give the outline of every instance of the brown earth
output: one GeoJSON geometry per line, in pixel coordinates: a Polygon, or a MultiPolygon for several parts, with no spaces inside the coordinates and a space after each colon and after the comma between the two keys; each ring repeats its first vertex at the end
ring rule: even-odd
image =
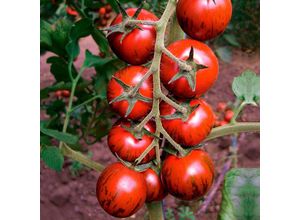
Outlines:
{"type": "MultiPolygon", "coordinates": [[[[41,162],[41,169],[40,181],[41,185],[40,192],[40,198],[41,220],[105,220],[116,219],[105,213],[98,204],[95,194],[95,186],[99,173],[89,170],[82,171],[79,176],[73,178],[68,168],[71,162],[67,160],[61,173],[57,173],[49,169],[41,162]]],[[[234,96],[231,90],[231,84],[233,77],[237,76],[244,70],[248,68],[253,70],[259,73],[259,52],[249,54],[239,51],[234,51],[231,64],[220,61],[220,72],[218,80],[210,91],[207,93],[206,98],[211,105],[215,107],[219,101],[234,101],[234,96]]],[[[238,139],[239,141],[239,167],[259,167],[260,163],[259,134],[241,134],[238,139]]],[[[224,138],[209,142],[205,147],[215,161],[216,169],[218,172],[222,166],[222,160],[228,151],[229,138],[224,138]]],[[[106,165],[116,161],[116,158],[112,155],[107,146],[105,138],[100,142],[88,147],[93,153],[94,160],[106,165]]],[[[207,220],[213,220],[217,219],[217,214],[220,207],[221,195],[220,190],[205,214],[201,215],[196,215],[196,219],[207,220]]],[[[47,53],[41,57],[41,88],[52,84],[54,80],[49,71],[49,66],[46,62],[46,58],[51,54],[47,53]]],[[[242,114],[242,118],[248,121],[259,121],[259,109],[254,107],[247,107],[242,114]]],[[[164,201],[164,209],[171,208],[175,209],[184,203],[168,195],[164,201]]],[[[97,47],[89,38],[80,40],[81,48],[87,48],[95,54],[99,53],[97,47]]],[[[128,219],[144,219],[146,209],[144,208],[128,219]]],[[[77,62],[79,66],[83,59],[83,54],[81,53],[77,62]]],[[[86,71],[85,76],[88,77],[93,73],[93,69],[86,71]]],[[[40,117],[46,117],[42,112],[40,117]]]]}

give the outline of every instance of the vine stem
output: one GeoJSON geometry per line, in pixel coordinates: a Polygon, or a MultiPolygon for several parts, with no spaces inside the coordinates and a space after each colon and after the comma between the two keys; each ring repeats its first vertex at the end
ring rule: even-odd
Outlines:
{"type": "Polygon", "coordinates": [[[258,122],[240,122],[233,124],[229,124],[212,129],[211,133],[209,135],[203,142],[204,142],[220,137],[233,134],[245,132],[259,132],[260,130],[260,123],[258,122]]]}

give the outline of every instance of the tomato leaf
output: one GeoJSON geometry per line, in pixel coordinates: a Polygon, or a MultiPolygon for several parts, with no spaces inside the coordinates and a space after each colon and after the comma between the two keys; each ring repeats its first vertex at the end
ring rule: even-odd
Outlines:
{"type": "Polygon", "coordinates": [[[244,168],[236,168],[238,169],[233,169],[228,172],[225,177],[224,188],[223,186],[221,208],[218,219],[223,220],[238,220],[245,219],[258,220],[260,217],[259,202],[260,204],[260,173],[259,169],[252,168],[248,169],[244,168]]]}
{"type": "Polygon", "coordinates": [[[105,52],[107,55],[107,53],[109,50],[108,42],[107,39],[103,33],[99,30],[95,28],[94,29],[91,34],[96,43],[100,46],[102,52],[105,52]]]}
{"type": "Polygon", "coordinates": [[[44,132],[44,134],[54,138],[58,140],[66,143],[75,145],[78,141],[78,137],[74,135],[68,133],[64,133],[56,130],[51,129],[47,129],[42,127],[40,129],[43,134],[44,132]]]}
{"type": "Polygon", "coordinates": [[[64,161],[64,158],[59,148],[52,146],[46,146],[48,147],[43,147],[41,150],[41,157],[45,164],[50,168],[56,171],[60,172],[62,169],[64,161]]]}
{"type": "Polygon", "coordinates": [[[98,56],[93,55],[90,51],[86,50],[85,55],[85,59],[83,65],[84,68],[89,68],[95,66],[101,65],[105,65],[107,63],[111,61],[111,58],[101,58],[98,56]]]}
{"type": "Polygon", "coordinates": [[[248,104],[252,104],[255,105],[259,102],[260,94],[260,80],[259,76],[256,75],[256,73],[250,70],[246,70],[239,76],[234,78],[232,85],[232,89],[235,94],[237,98],[243,101],[248,104]]]}
{"type": "Polygon", "coordinates": [[[225,47],[218,47],[215,52],[216,52],[217,56],[222,60],[225,62],[229,63],[230,62],[232,58],[232,54],[231,50],[227,47],[223,46],[225,47]]]}
{"type": "Polygon", "coordinates": [[[43,20],[41,20],[40,25],[40,44],[43,46],[51,47],[52,45],[51,33],[52,31],[51,25],[47,22],[43,20]]]}
{"type": "Polygon", "coordinates": [[[240,47],[240,45],[238,41],[237,40],[236,36],[232,34],[224,34],[223,36],[226,41],[233,46],[238,47],[240,47]]]}
{"type": "Polygon", "coordinates": [[[68,68],[67,64],[63,58],[55,56],[54,56],[47,58],[47,63],[51,64],[50,70],[53,75],[55,78],[57,82],[63,81],[64,82],[69,82],[70,80],[68,72],[68,68]]]}

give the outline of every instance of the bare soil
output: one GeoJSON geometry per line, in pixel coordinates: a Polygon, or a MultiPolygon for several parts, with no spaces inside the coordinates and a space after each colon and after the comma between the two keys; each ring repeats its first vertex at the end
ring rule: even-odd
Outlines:
{"type": "MultiPolygon", "coordinates": [[[[98,204],[95,194],[95,186],[99,173],[89,170],[82,171],[79,176],[73,177],[70,173],[69,169],[70,161],[67,160],[61,173],[57,173],[49,169],[41,161],[40,168],[40,198],[41,220],[105,220],[116,219],[105,213],[98,204]]],[[[248,54],[241,51],[234,51],[231,64],[220,61],[220,71],[218,80],[213,87],[206,95],[206,100],[214,107],[221,101],[234,101],[234,96],[231,90],[231,83],[234,77],[239,75],[242,71],[249,68],[259,73],[259,52],[248,54]]],[[[252,134],[248,133],[239,135],[239,159],[238,166],[250,168],[259,167],[260,161],[259,134],[252,134]]],[[[229,138],[222,138],[208,143],[205,148],[210,154],[215,162],[217,172],[222,168],[222,160],[228,152],[229,138]]],[[[93,152],[93,159],[103,164],[107,165],[117,160],[109,151],[105,137],[102,140],[92,146],[88,146],[89,150],[93,152]]],[[[41,75],[41,88],[52,84],[55,81],[50,73],[49,65],[45,61],[51,54],[47,53],[41,57],[40,65],[41,75]]],[[[221,194],[219,190],[214,200],[208,209],[207,213],[201,215],[196,215],[196,219],[207,220],[213,220],[217,219],[217,214],[220,208],[221,194]]],[[[259,121],[259,109],[254,107],[247,107],[242,114],[242,119],[249,121],[259,121]]],[[[164,209],[171,208],[175,209],[184,203],[168,195],[164,201],[164,209]]],[[[87,48],[95,54],[99,53],[97,47],[89,37],[80,41],[82,50],[87,48]]],[[[145,218],[146,209],[144,208],[133,216],[127,219],[136,219],[141,220],[145,218]]],[[[77,62],[78,66],[82,62],[84,54],[81,53],[77,62]]],[[[87,77],[94,73],[92,69],[83,74],[87,77]]],[[[41,117],[46,117],[44,113],[41,113],[41,117]]]]}

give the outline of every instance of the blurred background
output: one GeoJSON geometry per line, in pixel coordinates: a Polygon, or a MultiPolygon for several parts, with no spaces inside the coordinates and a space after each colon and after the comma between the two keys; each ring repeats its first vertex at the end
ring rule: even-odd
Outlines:
{"type": "MultiPolygon", "coordinates": [[[[80,16],[73,6],[74,1],[66,1],[67,5],[61,0],[41,0],[40,4],[41,14],[41,53],[40,66],[41,108],[41,121],[48,124],[50,128],[61,130],[66,105],[68,97],[57,97],[55,93],[57,88],[69,90],[70,86],[67,79],[68,75],[64,70],[65,64],[63,60],[65,47],[72,24],[78,20],[80,16]],[[45,36],[49,35],[47,25],[52,26],[52,33],[58,33],[57,39],[51,40],[55,47],[50,47],[45,36]],[[63,82],[62,88],[57,86],[58,82],[63,82]]],[[[233,15],[227,30],[219,37],[206,43],[210,45],[220,59],[220,71],[218,80],[205,96],[206,100],[217,110],[218,103],[225,101],[229,107],[234,101],[235,97],[231,90],[231,84],[233,79],[246,69],[250,69],[259,74],[260,70],[259,56],[260,34],[260,4],[258,0],[250,0],[244,1],[232,0],[233,8],[233,15]]],[[[104,212],[100,207],[95,196],[95,187],[99,174],[84,167],[80,163],[66,160],[62,172],[58,173],[48,168],[41,162],[40,192],[41,204],[41,220],[76,220],[115,219],[104,212]]],[[[72,120],[71,132],[81,130],[80,146],[73,146],[74,149],[79,150],[93,159],[107,165],[117,160],[110,152],[106,142],[106,135],[116,117],[109,109],[105,99],[97,100],[90,106],[74,113],[72,120]]],[[[105,92],[106,84],[109,78],[116,70],[125,65],[122,61],[116,59],[110,51],[106,52],[101,50],[98,45],[103,42],[90,35],[80,39],[79,43],[81,51],[75,63],[75,67],[80,67],[84,58],[84,51],[87,49],[95,55],[102,57],[111,57],[112,61],[107,65],[85,70],[80,88],[76,93],[75,102],[80,103],[85,100],[92,94],[105,92]]],[[[205,212],[193,211],[197,210],[196,203],[188,203],[177,200],[170,196],[165,197],[164,204],[167,220],[176,219],[190,219],[213,220],[217,219],[222,197],[220,189],[205,212]]],[[[239,151],[238,156],[238,167],[254,168],[260,166],[259,134],[241,134],[238,138],[239,151]]],[[[116,15],[114,1],[86,0],[86,6],[85,11],[92,20],[95,27],[100,28],[108,25],[116,15]],[[104,14],[98,10],[102,7],[106,8],[104,14]]],[[[222,169],[223,163],[230,149],[231,141],[230,136],[207,143],[204,147],[214,159],[217,173],[222,169]]],[[[248,105],[238,120],[243,121],[259,121],[259,109],[248,105]]],[[[162,13],[167,1],[152,0],[145,3],[145,8],[154,12],[159,17],[162,13]]],[[[147,209],[143,209],[130,218],[135,219],[147,219],[147,209]]],[[[126,7],[136,7],[140,1],[125,0],[120,2],[126,7]]],[[[218,116],[223,117],[222,111],[218,116]]]]}

